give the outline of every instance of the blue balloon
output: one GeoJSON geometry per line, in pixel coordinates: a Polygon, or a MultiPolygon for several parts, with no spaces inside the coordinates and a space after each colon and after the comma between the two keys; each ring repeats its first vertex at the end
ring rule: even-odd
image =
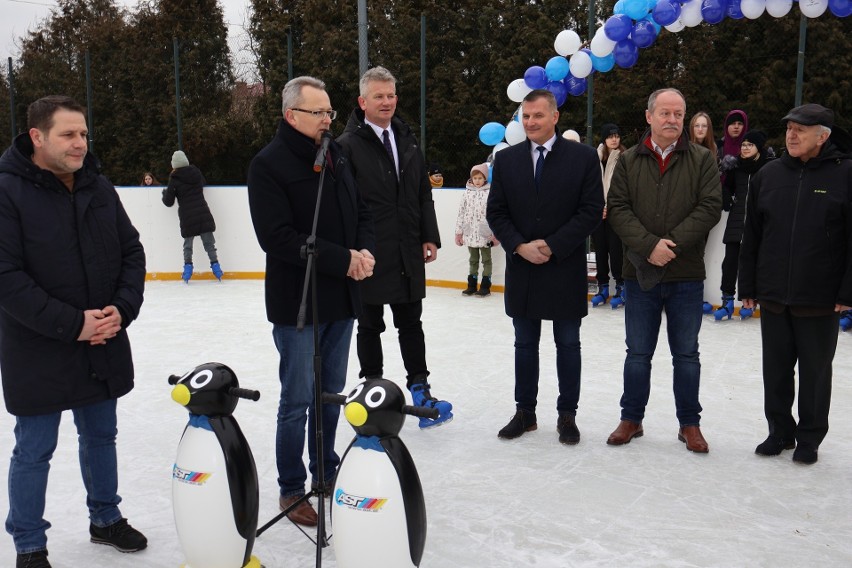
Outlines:
{"type": "Polygon", "coordinates": [[[632,19],[628,16],[623,14],[620,14],[609,17],[604,25],[604,33],[611,41],[620,41],[628,37],[632,29],[632,19]]]}
{"type": "Polygon", "coordinates": [[[560,81],[566,77],[569,71],[569,62],[564,56],[555,56],[548,61],[545,67],[547,80],[550,82],[556,81],[560,81]]]}
{"type": "Polygon", "coordinates": [[[828,5],[831,12],[837,17],[844,18],[852,15],[852,0],[829,0],[828,5]]]}
{"type": "Polygon", "coordinates": [[[586,78],[579,78],[569,75],[564,81],[567,88],[568,93],[573,96],[581,96],[586,90],[587,85],[586,78]]]}
{"type": "Polygon", "coordinates": [[[489,122],[481,127],[479,133],[479,139],[484,145],[493,146],[497,144],[503,140],[505,133],[505,126],[496,122],[489,122]]]}
{"type": "Polygon", "coordinates": [[[646,48],[652,45],[656,39],[657,35],[656,31],[652,23],[646,20],[640,20],[635,25],[631,34],[631,38],[637,47],[642,48],[646,48]]]}
{"type": "Polygon", "coordinates": [[[615,4],[613,8],[613,14],[616,15],[620,14],[624,14],[624,6],[625,0],[618,0],[615,4]]]}
{"type": "Polygon", "coordinates": [[[527,86],[533,89],[542,89],[547,83],[547,75],[545,69],[539,66],[531,66],[526,71],[524,75],[524,80],[527,86]]]}
{"type": "Polygon", "coordinates": [[[624,0],[624,14],[635,20],[641,19],[648,13],[647,6],[647,0],[624,0]]]}
{"type": "Polygon", "coordinates": [[[652,15],[653,14],[649,14],[643,19],[648,22],[654,27],[655,33],[658,37],[662,29],[662,26],[656,22],[652,15]]]}
{"type": "Polygon", "coordinates": [[[604,57],[598,57],[593,54],[591,56],[592,61],[594,69],[600,72],[604,73],[610,71],[614,67],[615,63],[614,57],[611,53],[604,57]]]}
{"type": "Polygon", "coordinates": [[[727,0],[702,0],[701,11],[702,16],[705,21],[710,24],[716,24],[722,21],[725,17],[727,9],[727,0]]]}
{"type": "Polygon", "coordinates": [[[560,81],[552,81],[548,83],[545,87],[545,89],[551,92],[554,96],[558,107],[562,106],[566,100],[568,92],[567,87],[564,82],[560,81]]]}
{"type": "Polygon", "coordinates": [[[728,18],[736,20],[743,19],[744,15],[741,10],[741,0],[729,0],[726,14],[728,18]]]}
{"type": "Polygon", "coordinates": [[[628,39],[624,39],[616,43],[612,53],[614,57],[616,64],[623,68],[628,68],[634,66],[638,59],[638,48],[634,42],[628,39]]]}
{"type": "Polygon", "coordinates": [[[675,22],[680,15],[681,11],[681,5],[677,2],[672,2],[669,0],[659,0],[656,5],[652,13],[656,22],[663,26],[669,25],[675,22]]]}

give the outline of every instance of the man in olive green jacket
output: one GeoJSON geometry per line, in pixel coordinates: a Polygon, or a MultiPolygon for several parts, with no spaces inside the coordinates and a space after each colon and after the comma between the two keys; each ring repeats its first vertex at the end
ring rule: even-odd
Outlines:
{"type": "Polygon", "coordinates": [[[663,309],[666,313],[669,345],[672,353],[674,394],[679,425],[678,437],[691,452],[707,453],[708,446],[699,428],[701,407],[699,401],[700,368],[698,338],[703,312],[704,251],[707,235],[720,218],[722,205],[719,175],[714,156],[705,148],[690,143],[683,131],[686,104],[683,95],[674,88],[657,90],[649,98],[646,119],[650,128],[637,145],[624,152],[615,169],[608,197],[608,219],[623,243],[625,251],[624,274],[627,301],[625,315],[627,353],[624,369],[621,421],[606,443],[620,446],[643,434],[642,422],[650,392],[651,360],[655,351],[663,309]]]}

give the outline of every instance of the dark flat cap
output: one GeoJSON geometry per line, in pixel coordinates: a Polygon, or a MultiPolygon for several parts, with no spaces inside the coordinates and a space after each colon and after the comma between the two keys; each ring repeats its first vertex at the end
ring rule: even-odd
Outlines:
{"type": "Polygon", "coordinates": [[[786,116],[781,119],[783,123],[790,121],[807,126],[818,125],[822,125],[832,129],[834,122],[834,111],[818,104],[810,103],[793,108],[786,116]]]}

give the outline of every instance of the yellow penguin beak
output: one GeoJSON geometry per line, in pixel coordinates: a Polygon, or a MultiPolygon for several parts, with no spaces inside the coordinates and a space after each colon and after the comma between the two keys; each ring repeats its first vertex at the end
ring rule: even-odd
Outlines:
{"type": "Polygon", "coordinates": [[[355,427],[360,427],[367,421],[368,413],[365,407],[361,403],[355,402],[351,402],[344,407],[344,414],[348,422],[355,427]]]}
{"type": "Polygon", "coordinates": [[[177,384],[171,392],[171,396],[174,401],[183,406],[187,406],[189,403],[191,398],[191,394],[188,388],[183,384],[177,384]]]}

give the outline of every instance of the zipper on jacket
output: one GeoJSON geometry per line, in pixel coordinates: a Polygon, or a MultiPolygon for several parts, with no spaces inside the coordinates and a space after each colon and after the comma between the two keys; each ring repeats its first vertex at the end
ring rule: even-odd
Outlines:
{"type": "Polygon", "coordinates": [[[791,235],[789,245],[788,258],[790,259],[788,265],[788,278],[786,299],[785,303],[789,305],[792,296],[794,248],[794,242],[800,202],[800,198],[802,187],[802,183],[805,171],[805,167],[803,166],[800,171],[799,179],[797,189],[794,210],[794,214],[791,229],[791,235]]]}

